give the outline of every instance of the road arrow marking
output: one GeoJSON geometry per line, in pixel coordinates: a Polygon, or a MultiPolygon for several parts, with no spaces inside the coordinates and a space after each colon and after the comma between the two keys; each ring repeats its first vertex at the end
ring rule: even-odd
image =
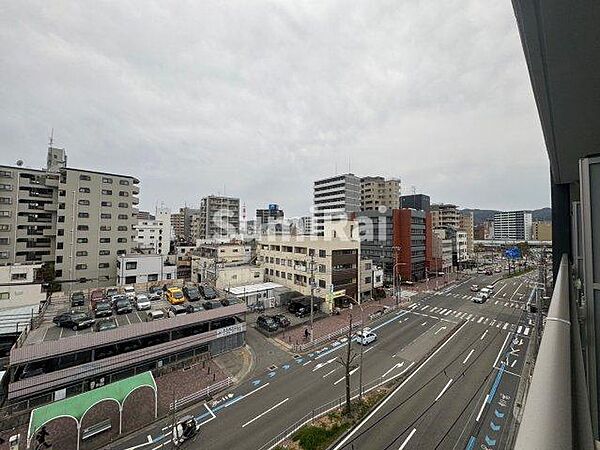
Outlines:
{"type": "Polygon", "coordinates": [[[313,370],[313,372],[314,372],[319,369],[335,361],[337,359],[335,358],[331,358],[331,359],[325,362],[317,364],[313,370]]]}
{"type": "Polygon", "coordinates": [[[440,328],[433,334],[437,335],[440,331],[446,330],[445,329],[448,327],[444,326],[440,328]]]}
{"type": "Polygon", "coordinates": [[[382,375],[382,378],[385,378],[389,373],[398,368],[401,368],[404,364],[404,362],[402,362],[395,365],[382,375]]]}

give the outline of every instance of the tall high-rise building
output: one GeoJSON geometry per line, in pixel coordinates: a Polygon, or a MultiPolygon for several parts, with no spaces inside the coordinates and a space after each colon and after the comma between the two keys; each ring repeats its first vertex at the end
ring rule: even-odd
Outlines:
{"type": "Polygon", "coordinates": [[[532,219],[532,212],[522,211],[517,211],[499,212],[494,215],[494,239],[505,240],[527,240],[531,239],[532,219]]]}
{"type": "Polygon", "coordinates": [[[453,204],[448,204],[440,203],[438,204],[432,204],[430,208],[432,220],[432,225],[433,229],[450,227],[456,229],[460,228],[461,216],[457,206],[453,204]]]}
{"type": "Polygon", "coordinates": [[[280,231],[283,224],[284,216],[284,211],[276,204],[269,204],[268,208],[260,209],[256,209],[256,219],[255,226],[258,231],[265,231],[270,225],[274,228],[278,226],[280,231]]]}
{"type": "Polygon", "coordinates": [[[182,207],[179,212],[171,214],[171,222],[173,230],[174,239],[181,242],[186,240],[185,235],[185,216],[182,207]]]}
{"type": "Polygon", "coordinates": [[[431,208],[430,207],[430,196],[423,194],[412,194],[410,195],[402,195],[399,200],[400,208],[410,208],[422,211],[429,212],[431,208]]]}
{"type": "Polygon", "coordinates": [[[200,212],[197,239],[207,240],[227,238],[240,233],[240,202],[239,198],[210,195],[201,199],[200,212]]]}
{"type": "Polygon", "coordinates": [[[380,176],[371,176],[361,178],[360,182],[361,192],[361,211],[376,210],[383,206],[390,209],[399,208],[400,184],[400,179],[386,179],[380,176]]]}
{"type": "Polygon", "coordinates": [[[313,232],[318,235],[323,235],[324,231],[324,221],[331,220],[350,217],[349,216],[360,211],[361,186],[359,177],[349,173],[315,181],[314,183],[313,232]]]}

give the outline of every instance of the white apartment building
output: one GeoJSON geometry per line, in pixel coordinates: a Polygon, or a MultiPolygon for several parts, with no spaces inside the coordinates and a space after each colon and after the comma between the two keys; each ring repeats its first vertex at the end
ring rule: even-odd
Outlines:
{"type": "Polygon", "coordinates": [[[430,270],[438,272],[450,273],[452,271],[453,259],[453,240],[448,237],[445,229],[435,229],[432,233],[432,258],[433,262],[430,270]]]}
{"type": "Polygon", "coordinates": [[[117,285],[120,286],[147,283],[158,282],[177,279],[177,264],[169,263],[166,255],[148,254],[129,254],[118,256],[116,265],[117,269],[117,285]]]}
{"type": "Polygon", "coordinates": [[[223,239],[239,235],[240,231],[240,203],[239,198],[212,195],[201,199],[199,222],[197,225],[197,238],[202,240],[223,239]]]}
{"type": "Polygon", "coordinates": [[[287,236],[270,236],[260,240],[257,247],[257,263],[264,271],[265,280],[280,284],[304,295],[311,295],[311,272],[314,276],[315,296],[326,299],[323,305],[325,312],[331,312],[337,300],[345,296],[358,300],[360,289],[360,247],[358,221],[341,221],[326,222],[323,230],[324,236],[291,235],[287,236]],[[336,299],[327,294],[336,293],[336,299]]]}
{"type": "Polygon", "coordinates": [[[400,207],[399,201],[400,195],[400,179],[386,179],[380,176],[361,177],[361,211],[373,210],[377,210],[381,207],[385,207],[391,209],[396,209],[400,207]]]}
{"type": "Polygon", "coordinates": [[[493,227],[494,239],[503,240],[525,241],[531,239],[532,223],[532,212],[522,211],[516,211],[500,212],[495,214],[493,227]]]}
{"type": "Polygon", "coordinates": [[[359,212],[361,195],[360,186],[360,178],[350,173],[314,181],[313,224],[313,232],[318,235],[323,235],[324,231],[324,221],[334,219],[344,219],[348,218],[350,214],[359,212]]]}
{"type": "Polygon", "coordinates": [[[168,208],[162,206],[156,208],[155,220],[140,220],[135,227],[136,235],[136,241],[141,249],[151,249],[154,254],[169,254],[171,243],[172,234],[171,223],[171,214],[168,208]]]}

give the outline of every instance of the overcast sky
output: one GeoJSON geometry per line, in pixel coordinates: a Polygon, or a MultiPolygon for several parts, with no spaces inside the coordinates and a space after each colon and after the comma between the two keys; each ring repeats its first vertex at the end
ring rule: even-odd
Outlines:
{"type": "Polygon", "coordinates": [[[49,1],[3,2],[0,8],[0,133],[3,164],[13,164],[19,158],[32,168],[44,165],[47,140],[53,126],[56,144],[67,149],[70,166],[130,174],[141,178],[141,208],[152,209],[160,200],[173,208],[197,205],[203,195],[222,193],[239,196],[250,210],[268,203],[279,203],[289,216],[306,214],[312,202],[312,181],[349,170],[356,174],[401,177],[404,194],[415,190],[429,194],[433,201],[453,202],[467,208],[532,209],[550,205],[548,161],[510,1],[493,0],[383,1],[202,1],[179,2],[122,0],[113,2],[49,1]]]}

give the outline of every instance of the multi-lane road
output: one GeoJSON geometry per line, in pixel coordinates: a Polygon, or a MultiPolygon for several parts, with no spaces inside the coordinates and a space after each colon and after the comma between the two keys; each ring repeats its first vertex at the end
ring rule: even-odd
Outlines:
{"type": "MultiPolygon", "coordinates": [[[[487,285],[496,278],[482,276],[434,294],[421,295],[405,309],[389,313],[371,326],[379,340],[364,349],[362,369],[363,385],[372,387],[403,375],[408,377],[367,419],[351,432],[338,447],[346,449],[401,448],[505,448],[514,419],[514,404],[532,329],[525,305],[531,291],[524,279],[516,278],[497,282],[493,297],[482,305],[471,302],[470,284],[487,285]]],[[[268,449],[276,435],[329,402],[335,401],[344,395],[343,367],[337,360],[345,346],[340,341],[306,355],[291,357],[287,362],[274,365],[215,401],[193,407],[189,410],[202,424],[199,436],[187,448],[210,449],[268,449]]],[[[161,449],[170,446],[170,420],[165,420],[121,443],[119,448],[161,449]]],[[[361,369],[357,367],[351,374],[352,389],[357,389],[361,369]]]]}

